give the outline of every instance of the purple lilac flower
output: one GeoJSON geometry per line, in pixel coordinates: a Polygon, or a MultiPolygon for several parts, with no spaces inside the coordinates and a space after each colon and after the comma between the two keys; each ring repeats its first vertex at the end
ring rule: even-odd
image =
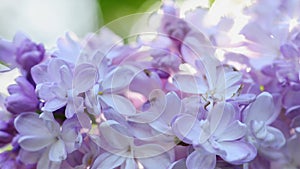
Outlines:
{"type": "Polygon", "coordinates": [[[41,116],[44,118],[39,118],[38,114],[28,112],[30,113],[24,113],[18,116],[15,120],[15,126],[20,135],[18,142],[23,150],[28,151],[30,156],[38,155],[37,168],[47,168],[53,165],[59,167],[60,163],[67,158],[67,154],[72,152],[77,149],[78,149],[82,141],[82,136],[78,133],[79,125],[78,121],[75,118],[66,120],[61,127],[55,120],[52,114],[41,116]]]}
{"type": "Polygon", "coordinates": [[[0,49],[4,49],[0,51],[0,61],[2,62],[10,68],[14,68],[17,67],[26,72],[30,72],[30,69],[35,65],[39,63],[44,59],[45,51],[44,46],[41,44],[37,44],[33,42],[24,34],[20,32],[15,35],[13,42],[8,42],[4,40],[0,39],[0,49]]]}
{"type": "Polygon", "coordinates": [[[228,162],[234,164],[242,164],[249,161],[253,160],[256,155],[256,151],[255,147],[247,142],[242,140],[246,134],[247,130],[247,126],[239,121],[239,116],[240,116],[233,106],[229,103],[219,103],[215,105],[209,113],[207,119],[199,120],[191,115],[187,114],[182,114],[176,118],[172,125],[173,130],[178,137],[185,142],[192,144],[196,150],[187,157],[187,168],[194,168],[197,166],[202,166],[199,168],[215,168],[216,162],[216,155],[218,155],[223,159],[228,162]]]}
{"type": "Polygon", "coordinates": [[[11,113],[15,114],[19,114],[25,112],[35,111],[39,110],[39,103],[40,103],[35,92],[35,88],[34,87],[25,77],[21,76],[16,79],[17,84],[13,84],[8,87],[8,91],[10,95],[6,98],[5,103],[6,109],[11,113]]]}

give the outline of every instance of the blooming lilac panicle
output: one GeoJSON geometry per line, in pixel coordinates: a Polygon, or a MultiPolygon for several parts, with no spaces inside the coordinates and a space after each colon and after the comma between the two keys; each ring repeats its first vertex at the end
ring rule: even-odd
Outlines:
{"type": "Polygon", "coordinates": [[[211,8],[194,6],[190,10],[185,9],[185,2],[180,6],[177,1],[164,0],[160,9],[147,16],[147,23],[151,31],[145,30],[145,34],[132,30],[130,35],[122,37],[105,27],[100,30],[81,39],[73,33],[67,33],[58,39],[55,48],[47,51],[42,44],[35,43],[22,33],[17,33],[12,42],[0,38],[0,73],[18,68],[21,74],[8,89],[9,96],[0,95],[0,148],[0,168],[9,169],[142,169],[210,169],[221,168],[294,169],[299,168],[300,98],[300,5],[298,0],[261,0],[231,4],[233,9],[221,16],[216,12],[230,1],[215,1],[211,8]]]}

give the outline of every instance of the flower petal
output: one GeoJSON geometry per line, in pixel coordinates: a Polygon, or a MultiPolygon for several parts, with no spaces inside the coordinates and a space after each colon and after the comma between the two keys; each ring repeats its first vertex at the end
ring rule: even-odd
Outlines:
{"type": "Polygon", "coordinates": [[[135,115],[136,110],[132,103],[129,100],[122,96],[114,94],[104,94],[99,96],[101,100],[118,112],[121,114],[126,115],[135,115]]]}
{"type": "Polygon", "coordinates": [[[256,148],[252,145],[248,143],[241,141],[236,141],[234,142],[221,142],[219,143],[220,147],[219,147],[221,150],[227,152],[225,153],[226,154],[222,153],[219,155],[226,161],[230,163],[239,165],[252,160],[256,157],[257,152],[256,148]]]}
{"type": "Polygon", "coordinates": [[[50,145],[54,142],[55,142],[55,138],[50,136],[51,137],[35,136],[29,135],[27,136],[21,136],[18,141],[19,145],[25,150],[30,151],[37,151],[42,149],[50,145]]]}
{"type": "Polygon", "coordinates": [[[276,112],[275,107],[272,95],[266,92],[264,92],[257,96],[256,100],[245,109],[244,114],[245,112],[245,116],[244,120],[246,124],[249,124],[251,120],[262,121],[263,121],[267,124],[271,124],[275,119],[278,115],[277,110],[276,112]]]}
{"type": "Polygon", "coordinates": [[[55,143],[51,145],[49,153],[49,159],[52,161],[56,162],[60,162],[66,159],[67,157],[67,153],[66,148],[64,142],[60,139],[55,142],[55,143]]]}
{"type": "Polygon", "coordinates": [[[123,89],[128,86],[134,77],[135,75],[135,71],[134,71],[128,67],[119,67],[111,71],[109,75],[102,81],[103,90],[109,92],[115,92],[123,89]]]}
{"type": "Polygon", "coordinates": [[[197,144],[197,142],[199,139],[202,133],[201,132],[201,127],[199,121],[193,116],[187,114],[183,114],[177,117],[176,117],[172,124],[172,129],[175,135],[181,140],[185,142],[190,144],[195,143],[197,144]]]}
{"type": "Polygon", "coordinates": [[[134,139],[126,135],[126,133],[123,133],[123,128],[118,122],[110,120],[109,120],[100,124],[99,130],[102,138],[103,139],[102,143],[99,144],[106,144],[101,147],[108,151],[118,150],[120,151],[127,150],[129,145],[130,145],[133,140],[134,139]]]}
{"type": "Polygon", "coordinates": [[[202,94],[206,92],[207,90],[207,86],[202,78],[196,76],[184,74],[178,74],[173,77],[173,79],[174,85],[181,91],[186,93],[197,94],[202,94]]]}
{"type": "Polygon", "coordinates": [[[73,82],[73,87],[76,95],[80,93],[85,92],[94,86],[98,80],[98,72],[97,68],[90,64],[84,63],[85,64],[81,64],[76,67],[75,70],[73,82]]]}
{"type": "Polygon", "coordinates": [[[135,162],[133,158],[127,158],[125,162],[125,165],[124,169],[137,169],[136,163],[135,162]]]}
{"type": "Polygon", "coordinates": [[[237,120],[235,121],[227,127],[226,128],[223,132],[224,133],[220,133],[220,136],[216,138],[219,141],[217,142],[224,141],[233,141],[242,138],[246,134],[247,130],[247,126],[239,121],[237,120]]]}
{"type": "Polygon", "coordinates": [[[103,153],[95,159],[94,163],[91,169],[110,169],[115,168],[119,166],[123,163],[125,162],[126,158],[112,154],[108,153],[103,153]]]}
{"type": "Polygon", "coordinates": [[[197,168],[202,169],[214,169],[216,165],[216,155],[198,151],[197,150],[193,152],[187,157],[186,165],[187,163],[187,169],[193,169],[197,168]]]}
{"type": "Polygon", "coordinates": [[[33,135],[47,137],[51,137],[52,135],[46,126],[42,119],[40,119],[38,114],[36,113],[22,113],[15,119],[14,124],[14,125],[18,132],[22,135],[33,135]]]}

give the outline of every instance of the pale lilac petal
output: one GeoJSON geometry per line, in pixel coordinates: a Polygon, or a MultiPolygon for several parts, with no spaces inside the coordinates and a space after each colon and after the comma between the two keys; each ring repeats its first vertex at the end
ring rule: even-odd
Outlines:
{"type": "Polygon", "coordinates": [[[109,74],[102,82],[103,90],[109,92],[115,92],[123,89],[127,87],[129,87],[128,86],[134,77],[135,75],[135,71],[127,67],[118,67],[109,74]]]}
{"type": "Polygon", "coordinates": [[[273,148],[278,149],[285,145],[286,141],[285,137],[282,132],[278,129],[274,127],[270,126],[267,126],[267,131],[272,135],[271,139],[266,139],[267,145],[268,146],[272,147],[273,148]]]}
{"type": "Polygon", "coordinates": [[[54,99],[56,96],[54,92],[48,92],[53,90],[53,84],[49,82],[50,83],[43,83],[36,86],[36,90],[38,93],[39,98],[43,99],[47,101],[48,100],[54,99]]]}
{"type": "Polygon", "coordinates": [[[209,113],[209,117],[210,129],[211,133],[214,133],[214,135],[219,136],[228,126],[231,123],[235,120],[236,111],[233,106],[229,103],[217,103],[212,109],[209,113]]]}
{"type": "Polygon", "coordinates": [[[67,153],[66,148],[64,142],[60,139],[58,139],[55,143],[51,145],[49,152],[49,159],[52,161],[57,162],[61,162],[61,161],[66,159],[67,157],[67,153]]]}
{"type": "Polygon", "coordinates": [[[190,75],[176,74],[173,78],[174,85],[181,91],[186,93],[197,94],[202,94],[206,92],[207,90],[207,86],[202,78],[196,76],[190,75]]]}
{"type": "Polygon", "coordinates": [[[48,137],[44,136],[38,136],[38,132],[37,135],[31,135],[21,136],[18,141],[19,145],[25,150],[30,151],[37,151],[42,149],[50,145],[54,142],[55,142],[55,137],[51,136],[48,137]]]}
{"type": "Polygon", "coordinates": [[[91,169],[110,169],[115,168],[119,166],[123,163],[125,162],[126,158],[119,156],[108,153],[104,153],[102,154],[96,158],[93,165],[91,169]]]}
{"type": "Polygon", "coordinates": [[[99,96],[101,100],[121,114],[126,115],[135,115],[136,110],[131,101],[122,96],[114,94],[104,94],[99,96]]]}
{"type": "Polygon", "coordinates": [[[38,114],[36,113],[22,113],[15,119],[14,124],[14,125],[18,132],[22,135],[34,135],[38,136],[51,137],[52,135],[48,129],[49,128],[46,128],[44,123],[42,119],[40,119],[38,114]]]}
{"type": "Polygon", "coordinates": [[[74,113],[75,114],[84,112],[84,104],[83,106],[84,101],[82,97],[74,97],[73,99],[72,97],[72,101],[70,97],[68,100],[68,101],[65,112],[66,117],[69,118],[73,117],[74,113]]]}
{"type": "Polygon", "coordinates": [[[183,104],[182,104],[180,99],[175,92],[168,92],[166,96],[166,104],[164,112],[161,116],[160,118],[164,120],[169,126],[174,117],[180,113],[182,108],[183,104]]]}
{"type": "Polygon", "coordinates": [[[76,113],[77,117],[79,120],[79,122],[82,128],[90,130],[92,126],[92,121],[88,114],[84,112],[78,112],[80,113],[76,113]]]}
{"type": "Polygon", "coordinates": [[[47,101],[42,109],[43,111],[47,111],[52,112],[59,109],[60,108],[66,105],[67,101],[67,100],[60,99],[56,98],[53,99],[48,101],[47,101]]]}
{"type": "Polygon", "coordinates": [[[153,72],[150,72],[148,75],[144,72],[146,71],[141,71],[134,77],[129,86],[129,89],[132,91],[140,93],[145,96],[147,97],[151,92],[153,90],[157,89],[161,89],[162,87],[162,83],[160,78],[157,73],[153,72]]]}
{"type": "Polygon", "coordinates": [[[151,107],[147,110],[143,112],[137,113],[136,115],[130,116],[129,115],[128,120],[137,122],[142,123],[148,123],[152,122],[160,117],[163,113],[166,107],[166,98],[165,94],[162,90],[158,89],[151,91],[150,96],[149,94],[149,99],[151,107]]]}
{"type": "Polygon", "coordinates": [[[191,97],[187,97],[182,100],[182,104],[184,105],[184,113],[189,114],[193,116],[197,117],[199,111],[202,105],[202,100],[200,96],[189,96],[191,97]]]}
{"type": "MultiPolygon", "coordinates": [[[[202,59],[204,58],[209,60],[213,58],[212,56],[214,56],[214,48],[210,41],[201,33],[198,31],[190,31],[186,36],[181,47],[181,50],[184,60],[190,64],[193,65],[195,64],[195,60],[202,59]]],[[[212,59],[214,60],[213,62],[209,61],[206,63],[205,64],[205,65],[209,66],[205,68],[208,70],[212,69],[208,67],[211,65],[209,63],[213,64],[214,66],[216,59],[212,59]]],[[[214,74],[214,75],[216,74],[212,71],[208,71],[214,74]]],[[[216,67],[211,67],[214,68],[216,67]]]]}
{"type": "MultiPolygon", "coordinates": [[[[148,158],[140,158],[138,159],[144,168],[151,169],[164,168],[164,169],[168,167],[171,163],[170,158],[167,152],[148,158]]],[[[162,150],[157,151],[159,152],[162,150]]]]}
{"type": "Polygon", "coordinates": [[[61,80],[60,72],[60,68],[63,66],[68,66],[68,64],[64,61],[60,59],[51,59],[49,62],[47,69],[48,76],[49,80],[47,81],[55,82],[59,83],[61,80]]]}
{"type": "Polygon", "coordinates": [[[275,110],[275,107],[272,95],[266,92],[262,92],[259,96],[258,95],[255,101],[244,111],[245,115],[245,116],[244,120],[247,125],[252,120],[261,121],[265,121],[266,124],[271,124],[279,114],[275,112],[280,112],[275,110]]]}
{"type": "Polygon", "coordinates": [[[79,132],[80,125],[76,118],[73,118],[65,120],[62,126],[61,134],[61,138],[64,142],[66,147],[67,152],[70,153],[72,152],[81,145],[82,141],[82,136],[79,132]]]}
{"type": "Polygon", "coordinates": [[[98,72],[97,68],[90,64],[83,63],[85,64],[81,64],[75,68],[74,78],[73,83],[73,87],[75,91],[76,94],[79,93],[85,92],[90,89],[95,85],[98,80],[98,72]]]}
{"type": "Polygon", "coordinates": [[[43,154],[39,160],[37,164],[37,169],[59,169],[61,164],[61,162],[58,162],[50,161],[49,156],[49,149],[47,149],[43,154]]]}
{"type": "Polygon", "coordinates": [[[166,150],[161,146],[157,144],[146,144],[139,146],[135,146],[134,151],[135,154],[134,154],[136,158],[145,158],[154,157],[162,154],[166,152],[166,150]]]}
{"type": "Polygon", "coordinates": [[[48,76],[47,69],[47,65],[45,64],[40,64],[38,65],[37,65],[31,68],[31,74],[33,79],[36,84],[44,83],[50,81],[49,77],[48,76]]]}
{"type": "Polygon", "coordinates": [[[248,162],[252,160],[256,157],[257,152],[255,147],[252,145],[248,143],[241,141],[237,141],[233,142],[221,142],[219,143],[220,147],[219,148],[227,153],[224,155],[223,153],[219,155],[226,161],[233,164],[242,164],[246,162],[248,162]]]}
{"type": "Polygon", "coordinates": [[[227,88],[235,84],[240,81],[241,81],[242,77],[242,73],[234,71],[230,71],[232,72],[226,72],[225,75],[225,82],[226,88],[227,88]]]}
{"type": "Polygon", "coordinates": [[[20,158],[21,161],[26,164],[33,164],[37,163],[39,159],[41,156],[42,151],[33,152],[27,151],[23,149],[20,149],[19,152],[19,154],[18,154],[20,158]]]}
{"type": "MultiPolygon", "coordinates": [[[[127,150],[128,148],[128,147],[133,140],[134,139],[130,137],[121,132],[122,128],[123,128],[118,122],[110,120],[109,120],[100,124],[99,130],[101,134],[102,139],[106,139],[105,140],[110,147],[102,147],[105,149],[110,150],[117,149],[122,151],[123,150],[127,150]]],[[[101,145],[101,142],[100,143],[101,145]]],[[[103,143],[104,145],[104,142],[103,143]]]]}
{"type": "Polygon", "coordinates": [[[238,90],[240,89],[241,85],[235,85],[230,87],[226,89],[225,90],[225,98],[230,98],[236,95],[237,95],[238,90]]]}
{"type": "Polygon", "coordinates": [[[74,33],[70,32],[67,32],[64,37],[62,37],[57,40],[57,45],[59,49],[59,50],[54,53],[55,56],[71,63],[75,63],[77,60],[80,54],[81,48],[77,37],[74,33]]]}
{"type": "Polygon", "coordinates": [[[71,83],[72,81],[73,74],[71,69],[67,66],[66,65],[62,65],[59,70],[60,75],[61,79],[60,83],[59,83],[61,87],[65,89],[69,89],[71,88],[73,84],[71,83]]]}
{"type": "Polygon", "coordinates": [[[137,169],[137,166],[133,158],[127,158],[125,162],[125,164],[124,169],[137,169]]]}
{"type": "Polygon", "coordinates": [[[163,112],[160,117],[156,120],[150,123],[151,127],[163,133],[167,132],[167,133],[171,134],[171,123],[174,117],[179,114],[182,110],[182,106],[181,101],[178,96],[173,92],[171,92],[166,95],[166,99],[167,101],[166,106],[163,112]]]}
{"type": "Polygon", "coordinates": [[[177,117],[176,118],[172,124],[172,128],[175,135],[181,140],[182,140],[187,143],[192,144],[194,141],[196,144],[202,134],[201,131],[201,127],[199,121],[193,116],[186,114],[184,114],[177,117]]]}
{"type": "Polygon", "coordinates": [[[197,168],[202,169],[214,169],[216,165],[216,155],[198,151],[197,150],[193,152],[187,157],[186,165],[187,163],[187,169],[193,169],[197,168]]]}
{"type": "Polygon", "coordinates": [[[187,169],[186,162],[186,160],[182,159],[177,161],[176,161],[171,164],[167,169],[187,169]]]}
{"type": "Polygon", "coordinates": [[[217,137],[215,138],[219,141],[217,142],[224,141],[233,141],[241,138],[244,137],[247,131],[247,126],[239,121],[237,120],[233,122],[233,123],[226,127],[226,129],[217,137]]]}

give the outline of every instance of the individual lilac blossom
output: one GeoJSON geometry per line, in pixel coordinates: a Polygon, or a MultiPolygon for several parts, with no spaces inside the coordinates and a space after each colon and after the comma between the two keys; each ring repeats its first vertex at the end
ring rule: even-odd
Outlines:
{"type": "Polygon", "coordinates": [[[67,32],[64,37],[60,37],[57,41],[57,50],[53,52],[52,57],[61,59],[69,63],[75,64],[78,60],[80,56],[80,53],[82,49],[81,45],[78,38],[74,33],[70,32],[67,32]]]}
{"type": "Polygon", "coordinates": [[[66,105],[65,117],[70,118],[75,114],[81,117],[84,124],[83,125],[87,127],[89,126],[89,119],[84,112],[84,98],[77,95],[87,91],[96,83],[98,76],[97,69],[93,65],[87,64],[81,64],[76,67],[74,71],[71,66],[63,60],[57,59],[52,59],[48,64],[44,65],[39,65],[33,68],[32,74],[34,79],[37,84],[36,88],[39,98],[45,102],[44,106],[42,107],[42,111],[53,112],[66,105]],[[45,72],[41,72],[42,69],[45,72]]]}
{"type": "Polygon", "coordinates": [[[37,44],[33,42],[24,34],[20,32],[18,32],[15,36],[13,42],[10,42],[0,39],[0,62],[12,69],[12,68],[19,67],[22,71],[29,72],[31,68],[35,65],[39,63],[44,59],[45,51],[44,46],[41,44],[37,44]]]}
{"type": "Polygon", "coordinates": [[[177,72],[181,63],[182,62],[180,57],[175,54],[173,54],[169,51],[154,51],[151,56],[153,57],[152,66],[161,70],[163,70],[167,72],[174,73],[172,72],[177,72]]]}
{"type": "Polygon", "coordinates": [[[10,95],[6,98],[5,103],[6,109],[11,113],[15,114],[19,114],[24,112],[28,112],[37,111],[39,108],[39,103],[40,103],[35,92],[35,88],[34,87],[24,76],[21,76],[16,79],[17,84],[13,84],[8,87],[8,91],[10,95]]]}
{"type": "MultiPolygon", "coordinates": [[[[178,115],[182,111],[183,107],[182,103],[181,105],[181,101],[179,98],[175,93],[171,92],[169,93],[167,93],[165,97],[166,101],[163,111],[160,116],[150,123],[150,126],[160,132],[166,134],[173,135],[172,129],[171,127],[171,123],[174,117],[178,115]]],[[[160,111],[162,110],[158,110],[156,111],[160,111]]]]}
{"type": "Polygon", "coordinates": [[[60,163],[67,158],[67,154],[72,152],[77,149],[78,149],[82,141],[82,137],[79,132],[79,123],[75,118],[64,121],[62,127],[56,122],[52,114],[44,114],[42,120],[37,113],[24,113],[18,116],[15,120],[15,126],[20,135],[18,142],[24,151],[32,152],[31,156],[37,155],[41,157],[37,160],[37,168],[51,168],[50,165],[54,168],[59,168],[60,163]]]}
{"type": "Polygon", "coordinates": [[[247,123],[248,129],[247,138],[249,142],[253,143],[257,148],[259,153],[264,156],[268,156],[270,158],[276,158],[276,150],[280,149],[285,143],[285,138],[283,134],[280,130],[276,128],[271,126],[272,122],[278,117],[279,111],[275,109],[275,107],[272,95],[266,92],[264,92],[257,96],[256,100],[247,107],[243,112],[243,122],[247,123]],[[275,152],[271,154],[269,152],[273,150],[275,152]]]}
{"type": "Polygon", "coordinates": [[[100,124],[100,128],[99,126],[101,140],[98,144],[107,151],[97,157],[93,164],[92,169],[101,168],[106,169],[119,167],[127,169],[138,168],[140,164],[145,168],[155,168],[160,167],[165,168],[171,163],[169,162],[170,158],[169,155],[165,152],[164,148],[156,144],[147,143],[139,145],[136,144],[136,140],[132,137],[130,135],[118,122],[109,120],[100,124]]]}
{"type": "Polygon", "coordinates": [[[61,164],[61,168],[64,169],[74,169],[72,168],[80,169],[84,169],[92,166],[93,163],[96,158],[100,153],[101,151],[99,146],[93,141],[91,137],[87,136],[83,139],[83,141],[80,148],[77,150],[76,150],[69,154],[68,155],[67,159],[61,164]]]}
{"type": "Polygon", "coordinates": [[[178,89],[182,91],[182,92],[194,94],[201,94],[206,100],[211,101],[222,101],[228,99],[232,97],[237,93],[240,86],[241,85],[237,83],[241,80],[241,73],[230,70],[226,70],[224,67],[220,66],[211,69],[216,69],[211,72],[213,73],[208,72],[207,71],[206,76],[208,79],[212,79],[207,82],[200,76],[196,75],[184,74],[176,74],[173,78],[173,80],[178,89]],[[223,73],[213,74],[215,72],[221,72],[224,71],[224,75],[223,73]]]}
{"type": "Polygon", "coordinates": [[[172,125],[173,130],[178,137],[186,143],[193,144],[195,151],[190,154],[187,158],[186,164],[188,169],[193,168],[215,168],[216,164],[216,155],[218,155],[227,162],[234,164],[242,164],[249,161],[253,160],[256,155],[256,150],[254,146],[243,140],[243,139],[246,134],[247,130],[247,126],[239,121],[239,115],[236,111],[234,107],[229,103],[217,103],[211,110],[208,115],[207,119],[199,120],[193,116],[188,114],[183,114],[177,117],[174,121],[172,125]]]}
{"type": "Polygon", "coordinates": [[[125,66],[119,66],[114,69],[108,74],[104,77],[100,77],[98,82],[96,82],[92,89],[86,92],[86,96],[85,103],[93,115],[94,114],[100,114],[102,109],[108,107],[113,107],[116,111],[121,113],[125,115],[130,115],[135,113],[135,108],[131,101],[125,97],[119,94],[127,87],[128,87],[130,82],[133,78],[136,72],[129,67],[125,66]]]}

